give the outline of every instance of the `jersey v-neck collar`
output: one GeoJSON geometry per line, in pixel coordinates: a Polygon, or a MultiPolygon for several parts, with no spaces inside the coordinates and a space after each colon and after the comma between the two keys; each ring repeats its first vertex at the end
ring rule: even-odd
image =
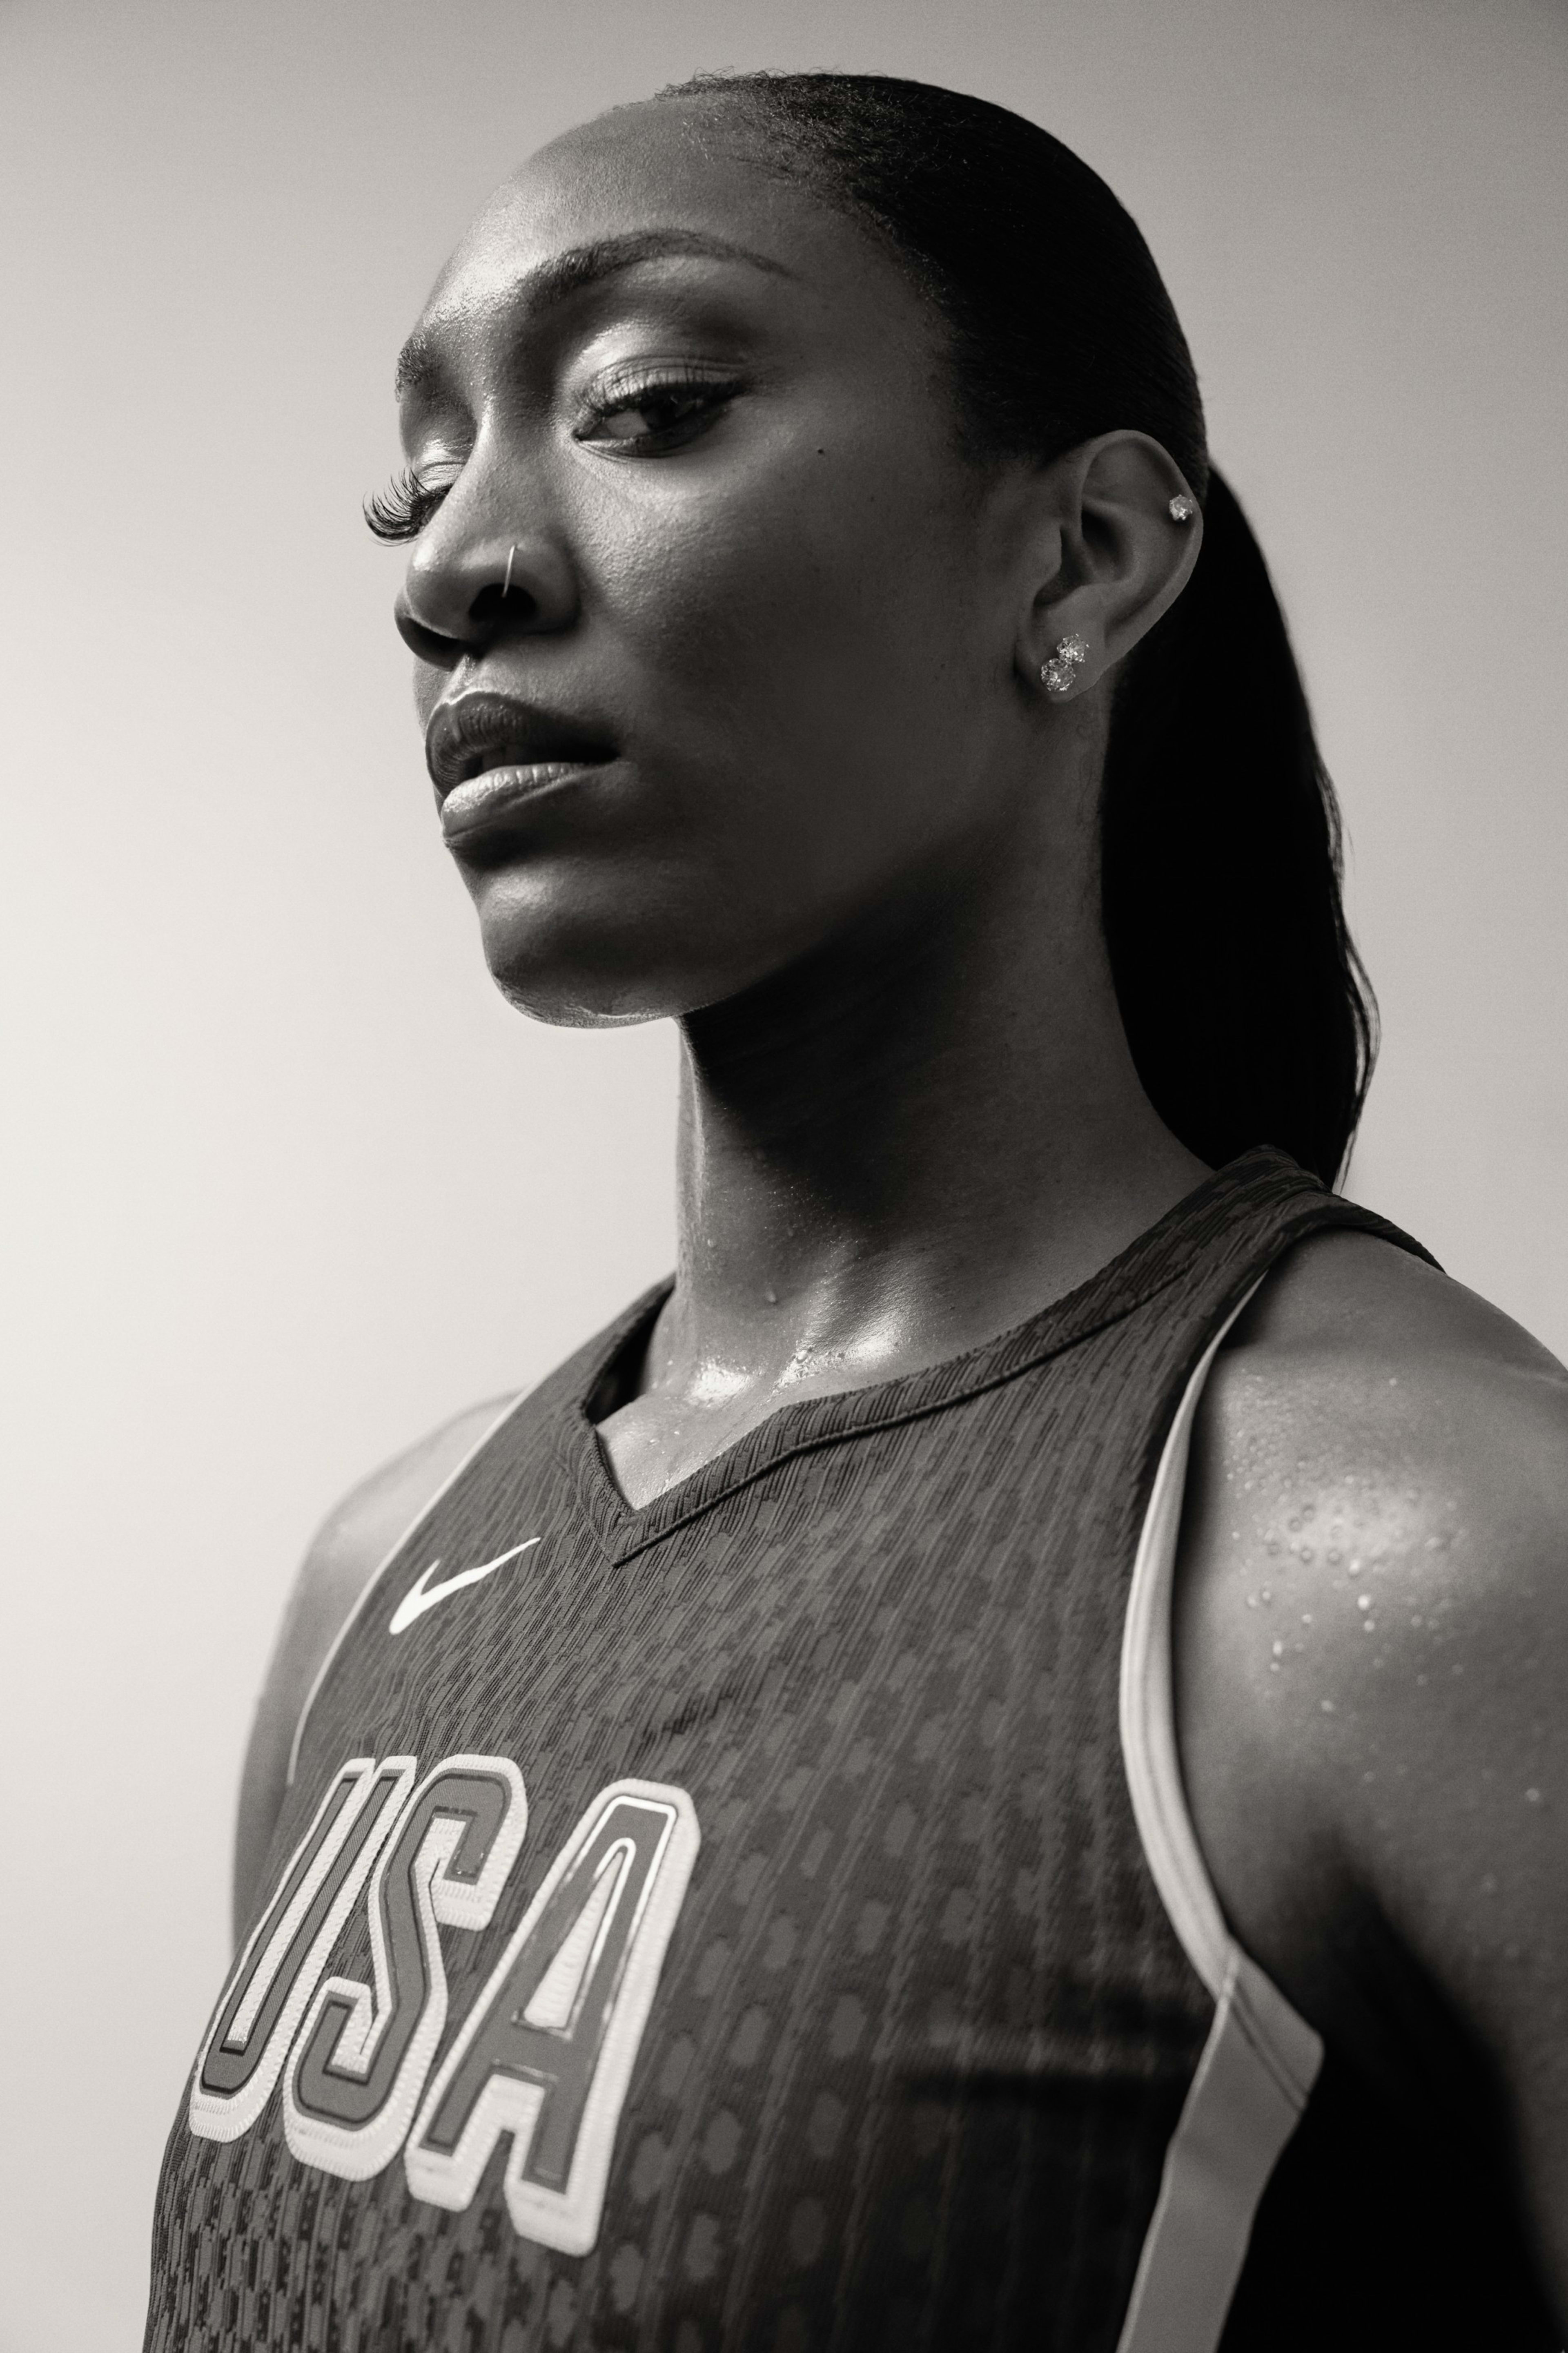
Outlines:
{"type": "Polygon", "coordinates": [[[605,1553],[617,1564],[628,1561],[793,1458],[939,1412],[1018,1377],[1129,1314],[1183,1274],[1196,1255],[1250,1206],[1289,1191],[1321,1189],[1286,1154],[1262,1146],[1213,1174],[1082,1283],[996,1337],[953,1357],[894,1379],[785,1404],[707,1462],[637,1508],[619,1489],[590,1410],[615,1366],[643,1344],[673,1286],[668,1279],[642,1296],[604,1335],[573,1398],[563,1407],[558,1432],[580,1504],[605,1553]]]}

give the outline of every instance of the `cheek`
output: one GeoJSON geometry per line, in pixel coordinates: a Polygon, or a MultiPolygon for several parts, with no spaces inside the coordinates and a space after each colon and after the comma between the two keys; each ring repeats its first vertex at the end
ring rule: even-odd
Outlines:
{"type": "Polygon", "coordinates": [[[656,510],[604,518],[589,559],[600,583],[605,621],[637,678],[631,699],[641,748],[661,765],[696,763],[734,817],[760,800],[780,823],[793,810],[839,837],[950,802],[955,774],[976,742],[973,718],[984,658],[973,625],[973,554],[959,516],[910,497],[909,484],[854,459],[812,454],[699,497],[662,495],[656,510]]]}

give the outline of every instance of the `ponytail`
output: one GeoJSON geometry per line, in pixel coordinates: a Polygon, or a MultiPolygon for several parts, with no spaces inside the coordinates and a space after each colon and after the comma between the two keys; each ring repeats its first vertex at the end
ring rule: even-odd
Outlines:
{"type": "Polygon", "coordinates": [[[1339,811],[1317,751],[1302,687],[1264,562],[1233,496],[1209,466],[1202,406],[1188,346],[1145,239],[1105,183],[1056,138],[1004,108],[929,85],[868,74],[706,75],[664,94],[721,105],[753,136],[773,167],[880,232],[944,319],[963,444],[975,458],[1027,455],[1044,461],[1113,428],[1141,429],[1163,445],[1205,507],[1205,543],[1187,590],[1129,659],[1116,695],[1102,804],[1102,915],[1122,1018],[1144,1089],[1167,1125],[1198,1156],[1215,1166],[1260,1143],[1279,1145],[1331,1186],[1342,1166],[1368,1083],[1375,1038],[1374,1002],[1343,922],[1339,811]]]}
{"type": "Polygon", "coordinates": [[[1375,1004],[1342,913],[1341,823],[1283,619],[1261,553],[1227,484],[1211,467],[1201,555],[1187,590],[1130,659],[1115,702],[1101,801],[1102,917],[1121,1015],[1139,1075],[1155,1108],[1184,1145],[1215,1166],[1259,1144],[1275,1144],[1331,1187],[1342,1169],[1362,1109],[1375,1050],[1375,1004]]]}

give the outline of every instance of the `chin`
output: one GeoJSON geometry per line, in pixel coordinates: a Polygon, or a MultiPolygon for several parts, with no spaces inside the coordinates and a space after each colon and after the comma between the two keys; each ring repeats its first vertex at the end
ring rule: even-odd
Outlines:
{"type": "Polygon", "coordinates": [[[762,921],[750,922],[714,885],[691,894],[700,903],[681,906],[648,878],[612,890],[545,888],[540,876],[511,869],[468,877],[479,915],[482,947],[492,977],[508,1001],[531,1018],[553,1026],[605,1029],[679,1018],[743,993],[781,959],[758,949],[762,921]],[[727,920],[716,927],[712,916],[721,908],[727,920]]]}
{"type": "Polygon", "coordinates": [[[637,936],[642,929],[532,915],[522,920],[513,909],[504,920],[480,919],[484,953],[492,978],[509,1003],[531,1018],[552,1026],[584,1029],[625,1027],[682,1015],[704,999],[688,973],[668,962],[668,941],[637,936]]]}
{"type": "Polygon", "coordinates": [[[531,1018],[555,1027],[592,1029],[630,1026],[677,1015],[686,1009],[678,988],[672,993],[648,974],[595,957],[578,942],[576,954],[547,953],[540,943],[487,942],[486,959],[493,980],[509,1004],[531,1018]]]}

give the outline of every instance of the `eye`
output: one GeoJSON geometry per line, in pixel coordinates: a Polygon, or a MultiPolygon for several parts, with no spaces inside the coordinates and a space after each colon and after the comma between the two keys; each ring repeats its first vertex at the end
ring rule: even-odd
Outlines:
{"type": "Polygon", "coordinates": [[[582,421],[574,429],[574,438],[620,455],[656,455],[695,438],[735,396],[739,388],[734,381],[688,370],[629,375],[623,372],[595,387],[584,399],[582,421]]]}
{"type": "Polygon", "coordinates": [[[416,538],[431,518],[457,478],[455,473],[441,479],[431,476],[412,466],[403,470],[384,489],[368,497],[363,505],[364,519],[373,534],[384,542],[405,542],[416,538]]]}

